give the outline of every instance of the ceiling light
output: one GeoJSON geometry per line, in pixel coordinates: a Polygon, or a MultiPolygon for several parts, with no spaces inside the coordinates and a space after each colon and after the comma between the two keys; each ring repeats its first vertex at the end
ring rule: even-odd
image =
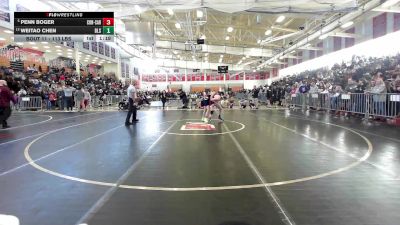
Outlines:
{"type": "Polygon", "coordinates": [[[342,29],[347,28],[353,25],[355,23],[352,21],[350,21],[346,23],[342,25],[341,24],[341,28],[344,28],[342,29]]]}
{"type": "Polygon", "coordinates": [[[179,52],[175,50],[174,49],[173,53],[176,54],[179,52]]]}
{"type": "Polygon", "coordinates": [[[203,11],[199,10],[196,11],[197,18],[202,18],[203,16],[203,11]]]}
{"type": "Polygon", "coordinates": [[[40,42],[43,44],[48,44],[48,42],[40,42]]]}
{"type": "Polygon", "coordinates": [[[72,49],[68,49],[67,51],[72,52],[73,50],[72,49]]]}
{"type": "Polygon", "coordinates": [[[20,45],[24,45],[24,43],[22,42],[18,42],[15,44],[20,45]]]}
{"type": "Polygon", "coordinates": [[[293,54],[297,51],[294,50],[290,53],[293,54]]]}
{"type": "Polygon", "coordinates": [[[58,55],[62,55],[62,53],[57,53],[58,55]]]}
{"type": "Polygon", "coordinates": [[[254,73],[257,71],[254,69],[253,72],[254,73]]]}
{"type": "Polygon", "coordinates": [[[270,29],[266,31],[265,34],[267,36],[272,34],[272,29],[271,31],[270,29]]]}
{"type": "Polygon", "coordinates": [[[222,58],[220,58],[219,61],[220,64],[222,62],[222,58]]]}
{"type": "Polygon", "coordinates": [[[86,57],[91,57],[91,55],[86,55],[86,57]]]}
{"type": "Polygon", "coordinates": [[[250,58],[249,54],[248,56],[247,54],[246,58],[250,58]]]}
{"type": "Polygon", "coordinates": [[[86,60],[85,58],[84,62],[88,62],[87,58],[86,60]]]}
{"type": "Polygon", "coordinates": [[[233,27],[228,27],[227,30],[227,32],[232,32],[233,31],[233,27]]]}
{"type": "Polygon", "coordinates": [[[181,29],[181,24],[179,23],[175,23],[175,27],[178,29],[181,29]]]}
{"type": "Polygon", "coordinates": [[[78,52],[79,55],[83,54],[81,53],[83,52],[78,52]]]}
{"type": "Polygon", "coordinates": [[[155,33],[159,36],[161,36],[163,34],[159,31],[158,31],[155,33]]]}
{"type": "Polygon", "coordinates": [[[168,14],[172,16],[174,14],[173,10],[169,8],[168,10],[167,8],[168,14]]]}
{"type": "Polygon", "coordinates": [[[178,55],[177,54],[177,58],[180,58],[182,56],[178,55]]]}
{"type": "Polygon", "coordinates": [[[326,39],[328,36],[328,34],[323,34],[319,36],[319,39],[322,40],[326,39]]]}
{"type": "Polygon", "coordinates": [[[14,37],[11,37],[12,40],[14,40],[14,37]]]}
{"type": "Polygon", "coordinates": [[[222,58],[225,56],[222,54],[219,56],[222,58]]]}
{"type": "Polygon", "coordinates": [[[204,34],[199,38],[202,39],[206,39],[206,36],[204,34]]]}
{"type": "Polygon", "coordinates": [[[59,49],[55,50],[58,52],[62,52],[63,51],[59,49]]]}
{"type": "Polygon", "coordinates": [[[282,15],[280,16],[276,19],[276,23],[280,23],[284,21],[285,20],[285,16],[282,15]]]}
{"type": "Polygon", "coordinates": [[[229,36],[225,36],[227,37],[224,39],[228,41],[230,38],[229,36]]]}
{"type": "Polygon", "coordinates": [[[97,57],[93,58],[96,60],[99,58],[97,57]]]}
{"type": "Polygon", "coordinates": [[[112,63],[109,61],[107,61],[107,63],[112,63]]]}
{"type": "Polygon", "coordinates": [[[54,46],[57,48],[61,48],[62,47],[58,45],[54,46]]]}
{"type": "Polygon", "coordinates": [[[31,47],[34,49],[38,49],[38,47],[36,46],[31,47]]]}
{"type": "Polygon", "coordinates": [[[0,41],[5,41],[7,39],[0,37],[0,41]]]}
{"type": "Polygon", "coordinates": [[[136,5],[134,6],[135,10],[140,12],[141,11],[141,7],[138,5],[136,5]]]}
{"type": "Polygon", "coordinates": [[[311,46],[311,44],[309,43],[307,44],[303,47],[307,47],[306,48],[311,46]]]}
{"type": "Polygon", "coordinates": [[[8,30],[4,30],[5,33],[12,34],[13,32],[14,31],[8,30]]]}
{"type": "Polygon", "coordinates": [[[205,53],[205,56],[208,56],[209,54],[210,53],[205,53]]]}
{"type": "Polygon", "coordinates": [[[50,50],[46,50],[46,52],[53,52],[50,50]]]}
{"type": "Polygon", "coordinates": [[[242,59],[243,60],[245,60],[246,59],[245,55],[242,59]]]}
{"type": "Polygon", "coordinates": [[[51,47],[48,46],[42,46],[47,49],[51,47]]]}
{"type": "Polygon", "coordinates": [[[36,44],[35,42],[29,42],[29,44],[33,45],[37,45],[36,44]]]}
{"type": "Polygon", "coordinates": [[[281,60],[285,58],[282,56],[279,57],[280,61],[281,60]]]}
{"type": "Polygon", "coordinates": [[[257,43],[260,44],[261,42],[260,38],[259,40],[258,38],[257,43]]]}

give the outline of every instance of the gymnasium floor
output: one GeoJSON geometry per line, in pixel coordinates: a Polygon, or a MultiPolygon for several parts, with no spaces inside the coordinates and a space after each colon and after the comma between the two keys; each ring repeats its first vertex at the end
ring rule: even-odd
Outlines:
{"type": "Polygon", "coordinates": [[[54,113],[15,113],[8,122],[13,128],[0,131],[0,214],[16,215],[23,225],[71,225],[78,224],[101,225],[267,225],[291,224],[306,225],[399,225],[400,191],[400,129],[379,123],[362,123],[356,119],[334,118],[322,113],[303,114],[299,111],[271,110],[249,111],[237,110],[225,112],[225,122],[212,121],[215,130],[202,131],[181,129],[200,118],[200,111],[153,111],[139,111],[140,123],[129,127],[123,126],[126,112],[54,113]]]}

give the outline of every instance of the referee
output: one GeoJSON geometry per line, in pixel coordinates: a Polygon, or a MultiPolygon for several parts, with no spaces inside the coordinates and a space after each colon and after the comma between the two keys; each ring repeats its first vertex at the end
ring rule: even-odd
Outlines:
{"type": "Polygon", "coordinates": [[[139,121],[136,117],[137,115],[137,105],[136,101],[137,97],[137,91],[135,86],[138,84],[136,80],[133,80],[130,84],[127,90],[127,94],[129,99],[129,104],[128,113],[126,118],[125,125],[128,126],[139,121]],[[132,115],[132,122],[130,122],[131,117],[132,115]]]}

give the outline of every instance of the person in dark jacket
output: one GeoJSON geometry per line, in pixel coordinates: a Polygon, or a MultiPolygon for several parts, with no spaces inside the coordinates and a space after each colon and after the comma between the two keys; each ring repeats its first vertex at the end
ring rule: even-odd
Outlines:
{"type": "Polygon", "coordinates": [[[4,80],[0,80],[0,123],[2,124],[2,128],[4,129],[9,128],[8,124],[7,123],[7,119],[10,117],[11,113],[11,109],[10,104],[11,100],[15,105],[16,101],[12,94],[10,90],[7,86],[7,82],[4,80]]]}
{"type": "Polygon", "coordinates": [[[163,109],[165,109],[165,103],[167,102],[167,98],[166,91],[165,90],[161,92],[159,96],[160,100],[161,100],[163,109]]]}

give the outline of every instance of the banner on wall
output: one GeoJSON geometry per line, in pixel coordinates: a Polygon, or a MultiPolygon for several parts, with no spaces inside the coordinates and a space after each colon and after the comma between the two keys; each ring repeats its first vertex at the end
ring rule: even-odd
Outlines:
{"type": "Polygon", "coordinates": [[[126,77],[125,70],[125,63],[123,62],[121,62],[121,75],[124,79],[126,77]]]}
{"type": "Polygon", "coordinates": [[[111,58],[114,59],[116,58],[116,54],[115,49],[111,47],[111,58]]]}
{"type": "Polygon", "coordinates": [[[110,48],[106,43],[104,47],[105,51],[105,55],[106,57],[110,57],[110,48]]]}
{"type": "Polygon", "coordinates": [[[83,49],[89,50],[90,47],[89,42],[83,42],[82,46],[83,44],[83,49]]]}
{"type": "Polygon", "coordinates": [[[104,55],[104,43],[99,42],[98,45],[98,51],[99,49],[98,53],[101,55],[104,55]]]}
{"type": "Polygon", "coordinates": [[[97,53],[98,51],[97,46],[97,42],[91,42],[91,48],[92,52],[93,52],[97,53]]]}
{"type": "Polygon", "coordinates": [[[9,0],[0,0],[0,20],[8,22],[10,22],[10,13],[7,12],[10,10],[9,5],[9,0]]]}

